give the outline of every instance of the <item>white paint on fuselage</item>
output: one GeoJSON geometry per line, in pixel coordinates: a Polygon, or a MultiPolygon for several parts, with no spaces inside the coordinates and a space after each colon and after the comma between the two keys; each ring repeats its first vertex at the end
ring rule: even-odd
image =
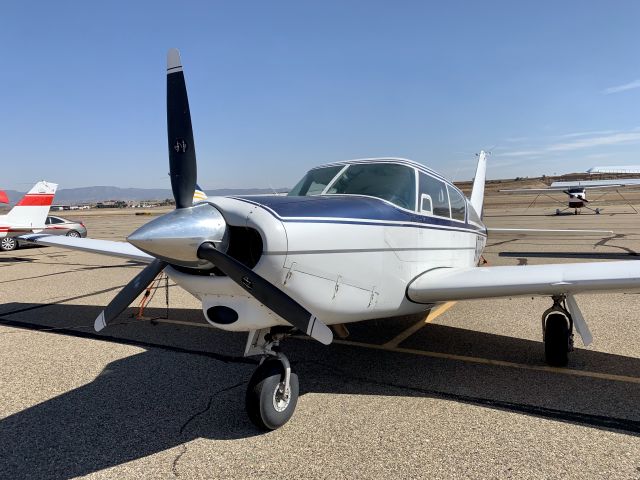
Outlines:
{"type": "MultiPolygon", "coordinates": [[[[406,298],[406,288],[410,281],[423,272],[436,268],[451,267],[470,267],[475,265],[486,241],[485,233],[465,229],[462,221],[458,229],[419,226],[395,225],[383,222],[379,224],[366,224],[315,222],[311,218],[304,222],[281,220],[266,208],[234,198],[216,197],[208,200],[220,210],[229,225],[253,227],[260,233],[263,243],[263,254],[254,271],[284,291],[328,325],[421,312],[429,309],[430,305],[415,304],[406,298]]],[[[227,277],[190,275],[168,267],[166,271],[173,280],[202,301],[205,318],[216,327],[227,330],[244,331],[288,323],[262,305],[227,277]],[[210,307],[222,305],[236,310],[240,319],[228,326],[209,321],[206,312],[210,307]]]]}

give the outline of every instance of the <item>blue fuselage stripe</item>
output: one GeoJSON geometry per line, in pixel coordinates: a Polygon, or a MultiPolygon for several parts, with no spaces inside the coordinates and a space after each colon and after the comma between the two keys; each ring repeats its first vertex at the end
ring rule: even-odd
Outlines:
{"type": "Polygon", "coordinates": [[[482,228],[469,223],[456,221],[448,219],[421,215],[414,212],[408,212],[394,207],[381,200],[372,197],[352,196],[335,196],[296,197],[276,196],[242,197],[236,196],[232,198],[261,207],[279,220],[286,223],[310,223],[343,224],[397,227],[457,231],[467,232],[486,236],[486,228],[482,228]]]}

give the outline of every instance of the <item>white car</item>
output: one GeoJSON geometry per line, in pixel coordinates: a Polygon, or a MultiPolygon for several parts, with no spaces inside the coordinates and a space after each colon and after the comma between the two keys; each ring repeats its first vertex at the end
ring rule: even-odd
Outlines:
{"type": "MultiPolygon", "coordinates": [[[[71,237],[81,237],[83,238],[87,236],[87,229],[82,221],[77,222],[56,216],[47,216],[45,223],[46,228],[43,231],[38,233],[53,235],[65,235],[71,237]]],[[[21,241],[16,237],[3,237],[0,241],[0,251],[12,251],[19,248],[21,241]]]]}

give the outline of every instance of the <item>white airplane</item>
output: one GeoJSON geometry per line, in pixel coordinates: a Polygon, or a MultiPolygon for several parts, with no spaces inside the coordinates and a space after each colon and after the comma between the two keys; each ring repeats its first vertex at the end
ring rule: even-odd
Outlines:
{"type": "Polygon", "coordinates": [[[512,194],[522,194],[538,195],[531,205],[536,201],[539,196],[543,195],[559,203],[564,203],[551,196],[552,194],[563,193],[568,196],[567,207],[563,209],[556,209],[555,215],[559,215],[566,210],[573,209],[576,215],[580,213],[583,207],[599,215],[602,209],[588,207],[589,200],[587,200],[587,190],[594,191],[609,191],[614,190],[626,201],[619,191],[620,189],[628,187],[636,187],[640,186],[640,179],[617,179],[615,180],[595,180],[573,181],[565,181],[553,182],[549,187],[545,188],[509,189],[500,190],[501,193],[512,194]]]}
{"type": "MultiPolygon", "coordinates": [[[[28,233],[38,232],[46,228],[45,222],[57,188],[57,184],[40,181],[5,215],[0,215],[0,250],[13,250],[15,247],[16,237],[28,233]]],[[[6,193],[2,192],[6,201],[2,203],[8,203],[8,198],[6,198],[6,193]]]]}
{"type": "Polygon", "coordinates": [[[120,291],[94,322],[98,332],[113,322],[161,271],[201,301],[204,318],[212,325],[223,330],[248,332],[245,354],[263,357],[249,382],[245,405],[251,422],[263,429],[275,429],[289,421],[298,400],[298,380],[279,344],[295,331],[328,345],[333,341],[331,325],[427,311],[441,302],[475,298],[543,295],[551,298],[551,307],[543,313],[543,334],[546,360],[553,365],[565,365],[572,347],[574,326],[587,345],[592,338],[574,297],[575,293],[640,289],[640,275],[635,262],[584,263],[550,265],[477,267],[488,236],[492,231],[481,222],[487,155],[480,153],[472,193],[468,200],[451,182],[419,163],[396,158],[366,159],[331,163],[310,170],[287,196],[247,196],[215,197],[193,204],[197,167],[189,108],[181,61],[177,50],[168,51],[167,112],[170,178],[177,209],[140,227],[123,242],[42,235],[26,236],[32,242],[139,260],[149,264],[120,291]]]}

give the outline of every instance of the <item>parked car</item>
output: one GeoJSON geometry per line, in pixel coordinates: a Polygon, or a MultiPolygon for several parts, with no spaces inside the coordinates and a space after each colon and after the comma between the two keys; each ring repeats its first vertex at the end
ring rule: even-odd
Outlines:
{"type": "MultiPolygon", "coordinates": [[[[47,216],[45,223],[46,228],[38,233],[56,235],[64,235],[72,237],[87,237],[87,229],[83,223],[70,220],[56,216],[47,216]]],[[[23,242],[15,237],[5,237],[0,240],[0,251],[11,251],[17,249],[23,242]]]]}

